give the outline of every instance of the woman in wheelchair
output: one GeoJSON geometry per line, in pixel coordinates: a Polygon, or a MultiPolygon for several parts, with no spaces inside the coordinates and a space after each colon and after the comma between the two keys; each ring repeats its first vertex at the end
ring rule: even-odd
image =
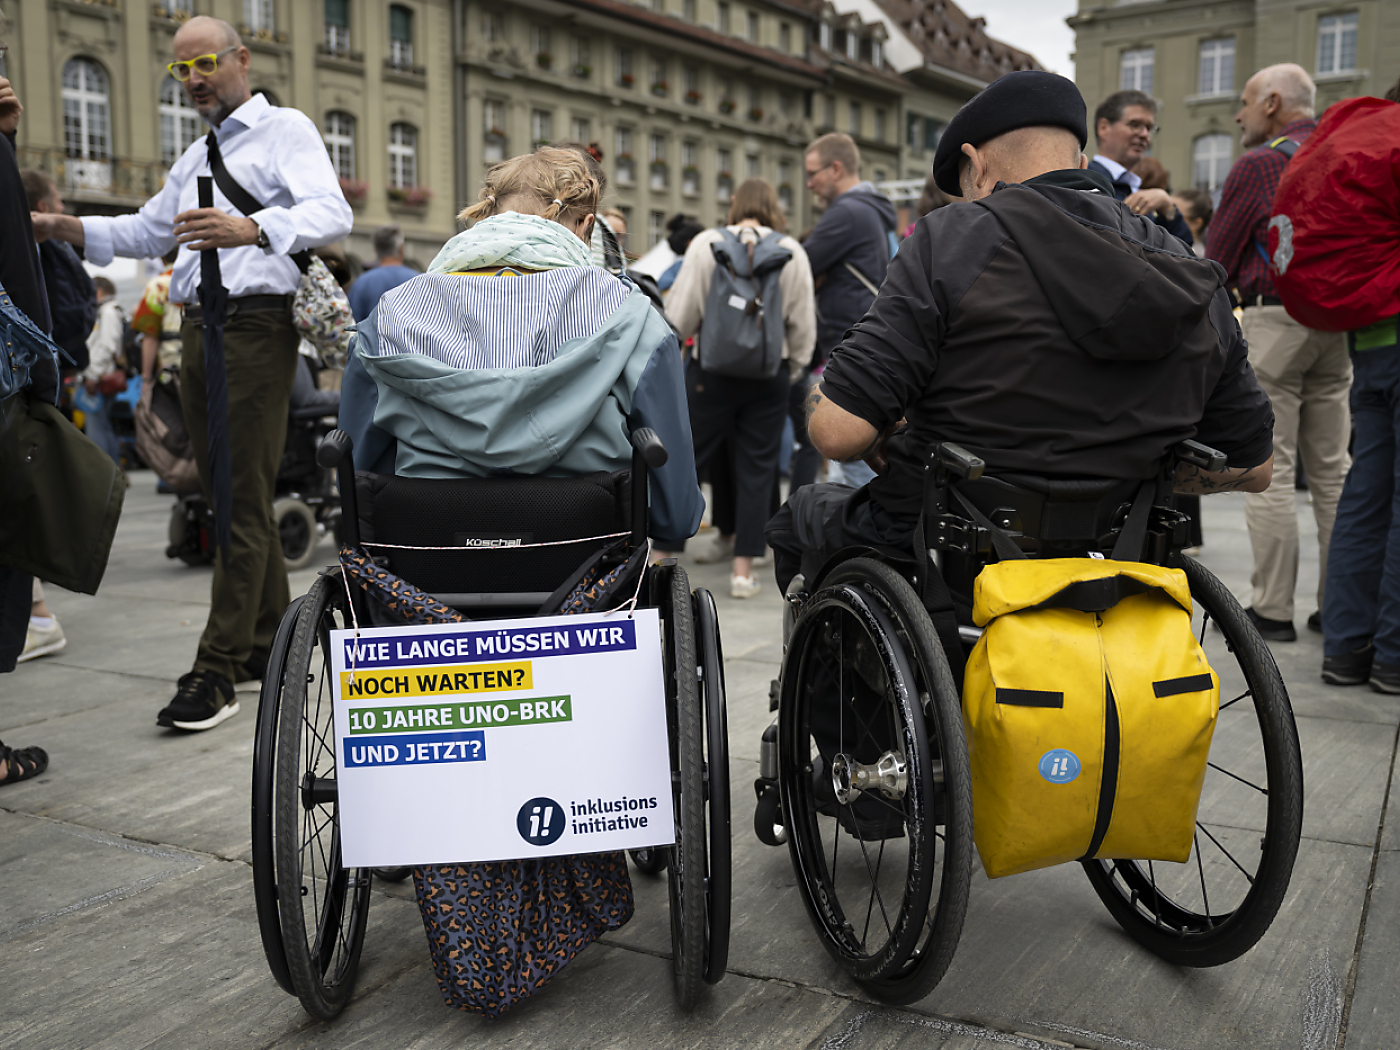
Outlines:
{"type": "Polygon", "coordinates": [[[458,216],[474,225],[446,243],[425,274],[388,292],[358,330],[342,389],[341,425],[353,438],[355,468],[406,477],[566,476],[625,469],[631,461],[629,431],[650,427],[670,454],[665,466],[651,469],[649,533],[663,549],[674,549],[698,529],[703,504],[696,478],[678,343],[664,319],[631,281],[590,265],[589,240],[601,189],[582,158],[572,150],[544,147],[497,165],[489,171],[478,202],[458,216]]]}

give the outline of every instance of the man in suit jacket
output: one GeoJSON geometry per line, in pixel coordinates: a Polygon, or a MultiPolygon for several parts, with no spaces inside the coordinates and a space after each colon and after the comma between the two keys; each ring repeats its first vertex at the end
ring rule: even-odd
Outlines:
{"type": "Polygon", "coordinates": [[[1095,111],[1095,135],[1099,149],[1089,164],[1089,169],[1101,172],[1112,182],[1115,196],[1137,214],[1151,215],[1155,222],[1190,246],[1194,241],[1187,223],[1164,189],[1141,189],[1141,180],[1133,170],[1149,148],[1156,129],[1157,101],[1144,92],[1135,90],[1122,90],[1107,97],[1095,111]]]}

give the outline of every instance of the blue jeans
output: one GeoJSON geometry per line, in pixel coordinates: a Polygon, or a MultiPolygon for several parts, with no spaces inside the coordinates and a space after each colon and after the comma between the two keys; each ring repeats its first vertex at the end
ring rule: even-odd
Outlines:
{"type": "Polygon", "coordinates": [[[112,426],[111,413],[113,398],[105,396],[100,393],[74,400],[76,404],[84,410],[84,431],[89,438],[111,457],[119,469],[121,465],[119,443],[112,426]]]}
{"type": "Polygon", "coordinates": [[[1376,661],[1400,666],[1400,474],[1400,455],[1400,347],[1391,347],[1352,353],[1354,379],[1350,397],[1355,431],[1354,460],[1341,494],[1329,553],[1323,615],[1326,655],[1338,655],[1360,649],[1373,639],[1376,661]]]}

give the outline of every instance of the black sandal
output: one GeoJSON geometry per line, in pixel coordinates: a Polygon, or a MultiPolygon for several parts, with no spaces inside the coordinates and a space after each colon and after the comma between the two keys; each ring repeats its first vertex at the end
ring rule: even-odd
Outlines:
{"type": "Polygon", "coordinates": [[[0,786],[27,780],[44,772],[48,765],[48,755],[42,748],[36,747],[13,749],[0,743],[0,762],[5,763],[5,775],[0,778],[0,786]]]}

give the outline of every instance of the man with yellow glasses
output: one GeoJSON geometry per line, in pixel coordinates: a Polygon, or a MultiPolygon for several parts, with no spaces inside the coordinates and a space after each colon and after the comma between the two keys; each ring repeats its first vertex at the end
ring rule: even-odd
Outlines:
{"type": "Polygon", "coordinates": [[[301,275],[292,255],[339,240],[351,231],[352,216],[315,124],[300,111],[272,106],[249,87],[250,54],[231,25],[204,15],[190,19],[175,33],[170,71],[213,132],[189,147],[171,170],[164,187],[135,214],[112,217],[33,214],[36,239],[57,238],[84,246],[87,260],[103,266],[116,255],[152,259],[180,244],[170,283],[170,301],[184,304],[181,397],[206,499],[210,493],[204,351],[198,295],[201,251],[217,250],[230,305],[224,335],[228,395],[227,438],[232,467],[232,543],[226,559],[216,559],[210,613],[191,672],[180,679],[174,699],[158,714],[158,725],[188,732],[212,728],[239,711],[233,683],[260,679],[276,627],[290,599],[287,575],[272,512],[273,485],[282,453],[298,343],[290,308],[301,275]],[[213,208],[198,207],[197,178],[215,174],[220,165],[226,174],[215,183],[213,208]],[[244,191],[232,190],[248,208],[236,207],[224,190],[229,177],[244,191]]]}

